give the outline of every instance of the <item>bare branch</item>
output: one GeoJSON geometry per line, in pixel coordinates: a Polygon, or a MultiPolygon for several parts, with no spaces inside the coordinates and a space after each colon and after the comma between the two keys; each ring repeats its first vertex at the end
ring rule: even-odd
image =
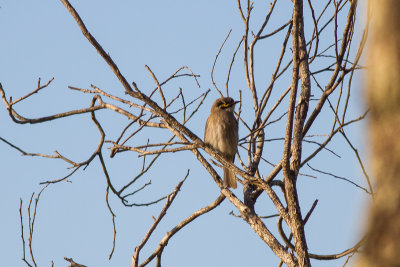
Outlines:
{"type": "Polygon", "coordinates": [[[227,73],[226,88],[226,95],[229,95],[229,82],[231,70],[235,59],[235,57],[243,41],[243,36],[242,38],[238,44],[238,45],[234,53],[233,54],[231,62],[229,66],[228,75],[227,73]]]}
{"type": "Polygon", "coordinates": [[[259,37],[258,39],[260,40],[270,37],[279,32],[285,28],[292,23],[292,20],[290,20],[283,25],[270,33],[259,37]]]}
{"type": "Polygon", "coordinates": [[[112,247],[111,251],[109,255],[109,259],[110,261],[114,252],[115,248],[116,233],[115,218],[116,216],[111,207],[109,203],[109,191],[110,187],[111,186],[107,185],[106,194],[106,203],[109,211],[111,215],[113,227],[113,238],[112,247]]]}
{"type": "Polygon", "coordinates": [[[366,193],[371,194],[371,192],[370,192],[365,188],[350,180],[346,178],[338,176],[334,174],[327,172],[322,171],[312,167],[307,163],[307,166],[314,171],[331,176],[335,178],[343,180],[348,182],[361,189],[365,191],[366,193]]]}
{"type": "Polygon", "coordinates": [[[71,258],[64,257],[64,259],[70,263],[71,264],[67,267],[86,267],[88,266],[77,263],[71,258]]]}
{"type": "Polygon", "coordinates": [[[10,105],[13,105],[29,97],[34,94],[39,92],[40,90],[45,88],[49,86],[50,84],[54,79],[54,77],[47,82],[47,83],[43,85],[40,84],[41,80],[39,77],[38,81],[37,88],[33,91],[22,97],[14,101],[9,100],[11,101],[10,105]]]}
{"type": "Polygon", "coordinates": [[[200,216],[212,210],[218,206],[225,198],[222,194],[217,199],[207,206],[195,212],[181,222],[168,232],[160,242],[157,248],[143,263],[139,265],[140,267],[145,266],[152,261],[152,260],[156,255],[161,257],[161,255],[164,249],[167,245],[170,239],[180,230],[188,224],[196,219],[200,216]]]}
{"type": "Polygon", "coordinates": [[[220,48],[214,60],[214,61],[211,72],[211,80],[213,84],[215,89],[217,90],[221,97],[223,97],[223,95],[221,91],[218,88],[215,82],[214,83],[214,79],[213,75],[215,66],[218,58],[224,46],[232,31],[233,30],[230,30],[224,40],[220,47],[220,48]]]}
{"type": "Polygon", "coordinates": [[[29,263],[25,256],[25,246],[24,231],[23,226],[22,205],[23,202],[21,198],[20,200],[20,207],[19,211],[20,215],[21,233],[21,236],[23,248],[23,254],[22,259],[27,265],[32,267],[33,266],[37,267],[37,263],[36,263],[33,251],[33,239],[34,229],[37,212],[37,208],[41,194],[46,189],[48,185],[45,185],[39,192],[36,197],[34,206],[33,210],[33,214],[32,215],[31,209],[32,201],[35,193],[32,193],[28,206],[27,210],[28,216],[28,227],[29,231],[28,242],[28,246],[32,264],[29,263]]]}
{"type": "Polygon", "coordinates": [[[133,91],[131,87],[125,78],[120,72],[119,68],[117,66],[111,58],[108,53],[106,53],[99,43],[97,41],[87,29],[85,25],[81,19],[79,15],[69,2],[68,0],[60,0],[64,5],[73,17],[81,30],[83,34],[94,47],[97,51],[103,58],[110,67],[121,83],[124,87],[126,92],[127,91],[132,92],[133,91]]]}
{"type": "Polygon", "coordinates": [[[22,247],[23,252],[22,259],[28,266],[32,267],[32,265],[26,260],[25,253],[25,243],[24,234],[23,221],[22,210],[22,206],[23,202],[21,197],[20,202],[20,207],[19,209],[20,217],[21,231],[22,247]]]}
{"type": "MultiPolygon", "coordinates": [[[[365,242],[366,237],[364,237],[354,246],[342,252],[336,254],[322,255],[311,253],[309,253],[309,257],[314,259],[321,260],[333,260],[338,259],[358,251],[358,250],[365,242]]],[[[287,246],[288,247],[289,247],[293,250],[295,250],[295,248],[288,238],[286,236],[282,228],[282,221],[281,216],[278,221],[278,228],[280,235],[284,241],[287,246]]],[[[310,210],[309,215],[313,211],[316,205],[317,201],[316,200],[310,210]]]]}
{"type": "Polygon", "coordinates": [[[184,179],[180,182],[178,184],[170,195],[168,195],[167,200],[164,206],[159,215],[150,228],[140,244],[140,245],[135,248],[135,253],[132,257],[132,267],[137,267],[139,262],[139,255],[140,251],[144,246],[157,226],[166,214],[166,213],[168,209],[171,205],[180,189],[183,183],[189,175],[189,171],[188,171],[184,179]]]}
{"type": "Polygon", "coordinates": [[[5,95],[4,90],[1,84],[0,85],[0,93],[3,100],[6,106],[10,116],[13,120],[15,122],[21,124],[29,123],[32,124],[44,122],[74,115],[86,113],[94,111],[105,108],[105,106],[100,104],[96,106],[94,106],[90,108],[86,108],[78,110],[74,110],[49,116],[33,119],[26,118],[18,114],[12,107],[13,103],[12,101],[8,102],[5,95]]]}
{"type": "Polygon", "coordinates": [[[241,216],[253,229],[265,243],[267,243],[274,253],[284,261],[286,265],[291,266],[297,266],[297,261],[293,254],[287,252],[281,244],[277,240],[267,228],[259,217],[250,209],[245,205],[238,199],[236,197],[230,190],[224,188],[221,191],[224,196],[234,204],[241,214],[241,216]]]}
{"type": "Polygon", "coordinates": [[[246,22],[246,19],[245,19],[241,5],[241,1],[239,0],[237,0],[238,6],[239,11],[243,21],[246,22]]]}
{"type": "Polygon", "coordinates": [[[152,71],[151,70],[149,66],[145,65],[146,69],[148,70],[151,75],[157,86],[157,88],[161,97],[163,105],[163,108],[166,109],[166,102],[163,92],[159,83],[156,77],[152,71]]]}
{"type": "Polygon", "coordinates": [[[296,181],[300,166],[301,161],[302,141],[303,137],[302,133],[303,125],[307,115],[311,84],[309,78],[308,55],[306,50],[304,33],[303,5],[302,1],[294,0],[293,23],[293,29],[292,33],[293,39],[293,67],[291,96],[290,96],[286,130],[283,160],[282,165],[283,169],[285,189],[285,195],[287,200],[289,213],[291,214],[291,230],[293,234],[295,242],[295,250],[298,257],[299,266],[310,266],[310,263],[300,206],[297,195],[296,181]],[[291,146],[293,117],[299,76],[301,80],[301,89],[299,103],[296,112],[293,129],[293,142],[291,146]],[[289,161],[292,154],[292,160],[289,166],[289,161]]]}

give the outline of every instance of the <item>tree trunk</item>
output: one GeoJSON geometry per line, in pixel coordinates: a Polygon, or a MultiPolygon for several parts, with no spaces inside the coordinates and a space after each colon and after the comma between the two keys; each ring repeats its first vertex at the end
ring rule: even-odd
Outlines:
{"type": "Polygon", "coordinates": [[[358,266],[400,266],[400,142],[399,138],[400,132],[400,20],[399,14],[400,6],[400,0],[386,0],[384,1],[371,1],[373,16],[372,24],[374,28],[372,34],[371,45],[369,53],[369,73],[367,77],[367,100],[371,109],[370,118],[369,135],[372,146],[372,154],[371,165],[376,186],[376,196],[370,208],[367,232],[368,237],[364,252],[360,258],[358,266]]]}

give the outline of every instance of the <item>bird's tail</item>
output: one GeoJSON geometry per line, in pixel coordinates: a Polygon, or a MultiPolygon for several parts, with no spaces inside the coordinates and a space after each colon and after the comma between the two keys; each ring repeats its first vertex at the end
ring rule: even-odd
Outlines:
{"type": "Polygon", "coordinates": [[[236,179],[235,174],[228,169],[224,167],[224,186],[229,187],[235,189],[237,188],[237,183],[236,179]]]}

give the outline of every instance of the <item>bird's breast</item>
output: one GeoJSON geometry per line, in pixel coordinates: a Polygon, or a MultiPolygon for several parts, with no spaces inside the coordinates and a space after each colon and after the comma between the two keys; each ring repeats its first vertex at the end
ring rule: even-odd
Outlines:
{"type": "Polygon", "coordinates": [[[211,145],[215,149],[226,155],[235,155],[237,148],[238,142],[237,127],[237,123],[233,115],[229,116],[231,114],[223,114],[223,113],[218,116],[210,116],[207,122],[207,127],[205,135],[205,141],[211,145]]]}

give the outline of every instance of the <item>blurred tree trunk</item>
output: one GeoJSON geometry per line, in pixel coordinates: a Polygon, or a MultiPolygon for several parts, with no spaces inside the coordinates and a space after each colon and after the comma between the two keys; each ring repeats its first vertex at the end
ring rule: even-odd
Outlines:
{"type": "Polygon", "coordinates": [[[369,235],[365,250],[360,259],[358,266],[400,266],[400,141],[399,137],[400,133],[400,19],[399,11],[400,7],[400,0],[386,0],[384,1],[372,1],[372,36],[369,54],[369,73],[367,79],[367,100],[371,108],[369,134],[372,146],[372,156],[371,160],[377,191],[374,203],[370,206],[368,226],[367,230],[369,235]]]}

